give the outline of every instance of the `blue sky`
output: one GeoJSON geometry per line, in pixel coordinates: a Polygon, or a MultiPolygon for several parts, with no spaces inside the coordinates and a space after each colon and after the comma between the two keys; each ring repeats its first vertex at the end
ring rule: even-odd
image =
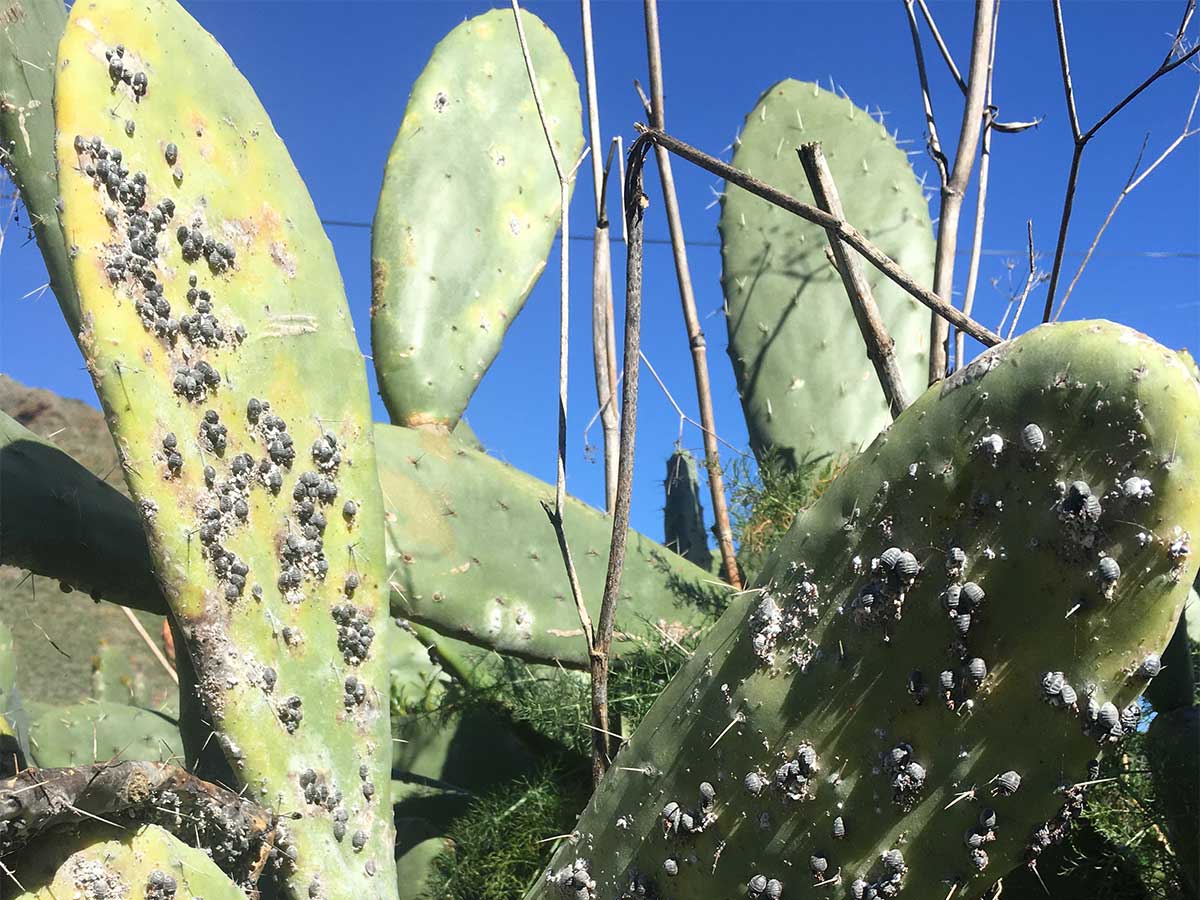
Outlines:
{"type": "MultiPolygon", "coordinates": [[[[294,159],[324,220],[370,223],[387,154],[413,83],[437,41],[457,23],[496,4],[476,2],[196,2],[183,4],[221,43],[253,85],[294,159]]],[[[785,76],[837,84],[856,104],[883,111],[886,125],[908,141],[916,169],[937,176],[923,149],[924,125],[908,27],[901,1],[688,2],[661,3],[668,131],[727,159],[730,142],[762,91],[785,76]]],[[[977,317],[996,328],[1008,294],[991,289],[991,277],[1007,278],[1007,259],[1023,278],[1026,219],[1033,219],[1037,247],[1049,267],[1071,150],[1049,1],[1006,0],[1001,4],[995,94],[1002,120],[1043,119],[1039,128],[1020,135],[996,135],[977,317]]],[[[1065,318],[1104,317],[1130,324],[1172,347],[1200,348],[1200,135],[1185,144],[1125,202],[1066,308],[1065,318]]],[[[555,476],[557,264],[553,258],[468,409],[468,419],[492,453],[547,481],[555,476]]],[[[1085,128],[1154,69],[1165,54],[1183,2],[1089,2],[1064,5],[1080,117],[1085,128]]],[[[47,281],[35,245],[11,234],[0,264],[0,370],[22,381],[95,403],[93,388],[51,295],[24,297],[47,281]]],[[[1183,67],[1154,86],[1101,132],[1088,148],[1068,246],[1067,273],[1071,273],[1125,181],[1147,131],[1149,160],[1179,134],[1200,75],[1183,67]]],[[[725,346],[714,178],[678,160],[674,166],[698,305],[708,340],[717,428],[724,440],[745,449],[745,427],[725,346]]],[[[632,122],[644,119],[631,80],[647,81],[640,2],[596,2],[593,10],[603,133],[633,136],[632,122]]],[[[572,354],[568,480],[569,491],[595,505],[603,502],[602,466],[585,458],[583,434],[595,408],[590,356],[590,244],[572,240],[572,354]]],[[[644,350],[676,399],[693,418],[699,418],[669,246],[653,242],[646,248],[644,350]]],[[[632,515],[634,527],[661,539],[661,485],[665,460],[679,435],[678,416],[644,369],[632,515]]],[[[369,352],[369,229],[329,225],[361,344],[369,352]]],[[[556,31],[583,81],[579,4],[565,1],[524,3],[556,31]]],[[[954,135],[961,115],[960,97],[929,41],[926,50],[941,133],[954,135]]],[[[973,5],[934,2],[934,14],[962,69],[966,67],[973,5]]],[[[573,202],[573,234],[590,236],[591,181],[584,167],[573,202]]],[[[649,239],[667,237],[654,169],[647,168],[649,239]]],[[[1021,326],[1039,322],[1043,291],[1032,298],[1021,326]]],[[[682,443],[700,454],[700,432],[687,425],[682,443]]],[[[623,252],[615,246],[615,284],[623,285],[623,252]]],[[[969,199],[962,219],[973,221],[973,199],[969,199]]],[[[375,417],[387,419],[376,395],[375,417]]]]}

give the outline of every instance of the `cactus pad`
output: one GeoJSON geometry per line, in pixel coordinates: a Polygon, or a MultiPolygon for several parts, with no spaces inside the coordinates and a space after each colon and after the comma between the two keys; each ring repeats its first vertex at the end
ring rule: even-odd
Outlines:
{"type": "Polygon", "coordinates": [[[29,702],[31,755],[33,764],[40,768],[59,768],[116,760],[162,762],[183,759],[177,722],[156,711],[128,705],[124,702],[109,703],[92,701],[64,707],[29,702]]]}
{"type": "Polygon", "coordinates": [[[205,852],[188,846],[163,829],[151,825],[131,830],[102,825],[88,825],[76,832],[67,831],[38,842],[36,849],[18,859],[13,874],[21,886],[13,900],[63,900],[68,897],[93,900],[244,900],[246,894],[218,868],[205,852]]]}
{"type": "MultiPolygon", "coordinates": [[[[796,466],[805,458],[855,453],[890,422],[890,415],[838,273],[827,257],[828,239],[822,228],[800,219],[731,184],[724,193],[720,225],[729,346],[753,450],[759,458],[773,449],[796,466]]],[[[767,90],[746,119],[731,164],[799,199],[814,203],[795,150],[803,142],[821,141],[849,220],[920,283],[932,283],[934,244],[927,203],[904,154],[883,125],[847,100],[810,83],[786,79],[767,90]]],[[[928,353],[929,312],[875,269],[866,272],[883,320],[896,344],[897,361],[911,391],[924,382],[928,353]]]]}
{"type": "Polygon", "coordinates": [[[20,0],[5,4],[0,16],[0,160],[18,187],[50,278],[50,285],[73,335],[78,333],[79,311],[67,250],[59,224],[56,206],[59,190],[54,158],[55,125],[52,104],[56,52],[67,19],[63,0],[20,0]]]}
{"type": "Polygon", "coordinates": [[[1146,658],[1163,650],[1174,628],[1197,565],[1189,537],[1200,533],[1200,389],[1173,354],[1147,338],[1110,323],[1081,322],[1041,327],[990,351],[922,396],[801,515],[769,558],[755,588],[738,597],[651,709],[598,789],[577,827],[578,841],[561,848],[533,897],[560,898],[582,879],[590,897],[642,896],[638,889],[676,898],[860,897],[980,898],[997,877],[1045,848],[1077,810],[1090,760],[1138,724],[1130,706],[1147,685],[1146,658]],[[1152,491],[1128,490],[1133,478],[1148,479],[1152,491]]]}
{"type": "MultiPolygon", "coordinates": [[[[376,434],[381,460],[380,481],[388,511],[387,535],[394,613],[428,626],[442,634],[529,659],[581,667],[588,663],[584,640],[552,528],[539,501],[553,498],[553,487],[485,455],[427,431],[377,425],[376,434]]],[[[709,574],[647,538],[630,533],[617,616],[615,650],[682,637],[710,624],[727,595],[709,574]]],[[[593,617],[598,616],[611,532],[611,519],[580,502],[568,499],[566,529],[585,598],[593,617]]]]}
{"type": "Polygon", "coordinates": [[[299,175],[256,96],[215,41],[173,0],[85,0],[74,5],[60,49],[55,98],[65,237],[72,251],[82,314],[80,341],[119,450],[130,491],[146,525],[154,566],[198,672],[198,688],[233,770],[263,804],[292,811],[276,860],[291,897],[388,898],[395,894],[387,768],[387,670],[371,640],[387,613],[382,585],[382,526],[365,375],[333,253],[299,175]],[[348,702],[344,684],[351,677],[367,687],[360,702],[348,702]]]}
{"type": "MultiPolygon", "coordinates": [[[[434,424],[452,428],[499,350],[505,334],[542,271],[559,223],[560,189],[533,98],[511,11],[494,9],[461,24],[439,43],[414,87],[387,164],[372,231],[373,355],[382,396],[394,424],[411,426],[434,424]]],[[[568,59],[551,30],[535,16],[524,11],[524,27],[558,156],[565,168],[573,166],[583,147],[579,90],[568,59]]]]}

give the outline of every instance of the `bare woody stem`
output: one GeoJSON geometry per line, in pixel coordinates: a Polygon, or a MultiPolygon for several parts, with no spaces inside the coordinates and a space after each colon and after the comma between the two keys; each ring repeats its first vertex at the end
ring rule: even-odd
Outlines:
{"type": "MultiPolygon", "coordinates": [[[[655,148],[682,307],[693,363],[708,478],[718,541],[726,581],[736,589],[740,589],[741,581],[733,546],[733,540],[720,462],[706,356],[706,342],[698,317],[690,275],[680,214],[668,152],[656,143],[655,148]]],[[[656,0],[644,0],[645,29],[649,62],[650,96],[650,119],[652,128],[661,131],[665,129],[662,63],[656,0]]],[[[627,372],[629,360],[626,356],[627,372]]]]}
{"type": "Polygon", "coordinates": [[[192,822],[206,822],[204,847],[215,851],[219,864],[241,868],[252,862],[260,846],[273,840],[274,818],[271,812],[227,789],[201,780],[176,765],[146,762],[107,762],[61,769],[26,769],[14,776],[0,780],[0,805],[5,811],[5,822],[10,826],[0,840],[0,856],[31,843],[36,846],[42,834],[51,829],[78,825],[91,820],[157,824],[171,831],[189,844],[198,842],[192,822]],[[224,858],[219,854],[223,846],[227,854],[241,842],[246,850],[239,858],[224,858]]]}
{"type": "MultiPolygon", "coordinates": [[[[1142,156],[1140,152],[1129,178],[1117,197],[1096,234],[1062,297],[1054,317],[1056,321],[1061,315],[1065,306],[1085,268],[1091,260],[1100,240],[1126,197],[1135,189],[1187,139],[1200,133],[1200,129],[1193,129],[1191,125],[1200,97],[1200,86],[1196,91],[1183,130],[1152,163],[1139,173],[1142,156]]],[[[1142,152],[1146,147],[1144,142],[1142,152]]]]}
{"type": "Polygon", "coordinates": [[[518,0],[511,0],[517,34],[533,96],[560,188],[560,305],[557,464],[555,502],[553,511],[543,504],[555,530],[575,604],[590,652],[593,646],[592,626],[583,598],[578,576],[570,551],[564,527],[568,377],[569,291],[569,197],[570,177],[559,158],[544,110],[536,75],[523,28],[518,0]]]}
{"type": "Polygon", "coordinates": [[[631,503],[640,363],[643,227],[646,200],[642,188],[644,160],[649,148],[648,140],[640,139],[630,148],[625,195],[626,246],[627,251],[624,343],[624,371],[620,426],[620,447],[616,498],[607,572],[594,643],[590,657],[592,700],[593,779],[598,785],[611,760],[609,749],[608,681],[611,646],[626,548],[631,503]]]}
{"type": "MultiPolygon", "coordinates": [[[[974,224],[971,249],[968,265],[967,280],[962,307],[964,314],[969,316],[973,309],[981,258],[991,159],[991,143],[995,112],[992,101],[999,12],[998,1],[993,18],[988,50],[988,59],[983,114],[981,151],[974,224]]],[[[956,328],[954,361],[957,368],[965,366],[965,335],[956,328]]],[[[938,34],[930,16],[927,21],[933,31],[938,34]]],[[[929,15],[922,0],[922,9],[929,15]]]]}
{"type": "Polygon", "coordinates": [[[1157,80],[1195,57],[1200,50],[1200,42],[1186,51],[1182,50],[1184,35],[1196,10],[1196,0],[1187,0],[1181,20],[1169,50],[1158,68],[1084,132],[1081,127],[1077,113],[1061,5],[1061,0],[1053,0],[1056,33],[1064,91],[1074,143],[1074,148],[1066,188],[1057,241],[1043,315],[1043,322],[1050,321],[1064,257],[1066,240],[1076,192],[1084,149],[1091,139],[1126,106],[1157,80]]]}
{"type": "Polygon", "coordinates": [[[592,325],[593,368],[603,439],[605,486],[605,509],[611,516],[615,502],[618,447],[618,428],[615,398],[615,349],[612,345],[613,333],[613,308],[610,233],[604,202],[604,175],[601,160],[601,139],[590,0],[580,0],[584,50],[585,81],[588,106],[588,119],[596,219],[593,236],[592,325]]]}
{"type": "Polygon", "coordinates": [[[988,347],[1003,342],[1000,336],[947,303],[929,289],[916,282],[911,275],[849,223],[818,208],[805,203],[674,137],[660,131],[640,127],[642,134],[638,141],[649,140],[678,156],[767,201],[827,230],[834,229],[841,240],[852,247],[877,269],[911,296],[958,328],[988,347]]]}
{"type": "MultiPolygon", "coordinates": [[[[867,354],[871,360],[894,420],[910,403],[894,352],[894,343],[881,317],[859,256],[851,251],[840,239],[836,229],[827,229],[826,233],[853,312],[863,337],[867,354]]],[[[820,207],[840,220],[844,218],[844,213],[833,177],[819,143],[806,143],[799,149],[798,153],[814,197],[820,207]]]]}
{"type": "MultiPolygon", "coordinates": [[[[948,303],[952,302],[953,275],[961,211],[974,162],[981,131],[995,0],[976,0],[974,29],[961,128],[953,165],[946,177],[946,163],[938,164],[943,175],[934,274],[934,292],[948,303]]],[[[944,318],[935,314],[931,318],[929,380],[930,385],[946,375],[948,324],[944,318]]]]}

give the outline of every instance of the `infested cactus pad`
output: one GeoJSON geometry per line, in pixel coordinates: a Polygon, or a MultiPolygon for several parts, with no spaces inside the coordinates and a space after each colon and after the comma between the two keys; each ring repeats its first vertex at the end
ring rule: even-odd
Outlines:
{"type": "MultiPolygon", "coordinates": [[[[794,465],[809,457],[855,453],[890,422],[890,415],[838,273],[827,258],[828,240],[824,230],[730,184],[723,195],[720,228],[730,353],[753,449],[760,458],[773,449],[794,465]]],[[[934,242],[927,204],[906,156],[883,125],[847,99],[811,83],[787,79],[768,89],[744,121],[731,164],[807,203],[815,203],[795,150],[803,143],[820,141],[844,204],[846,218],[922,284],[933,283],[934,242]]],[[[866,276],[895,347],[898,366],[913,394],[924,381],[928,355],[929,312],[875,269],[866,266],[866,276]]]]}
{"type": "MultiPolygon", "coordinates": [[[[756,587],[735,601],[626,743],[550,872],[577,858],[585,860],[598,897],[654,895],[677,898],[832,897],[979,898],[998,876],[1041,852],[1077,812],[1092,759],[1137,726],[1137,697],[1147,685],[1143,661],[1166,646],[1196,570],[1190,536],[1200,534],[1200,390],[1173,353],[1127,329],[1100,321],[1044,326],[986,353],[968,368],[928,391],[842,473],[816,504],[801,514],[765,566],[756,587]],[[1153,495],[1127,497],[1120,486],[1133,475],[1150,481],[1153,495]],[[1037,452],[1022,447],[1019,435],[1034,422],[1045,438],[1037,452]],[[673,802],[690,815],[691,828],[677,828],[662,810],[673,802]],[[1101,559],[1119,560],[1121,575],[1112,583],[1099,576],[1101,559]],[[707,811],[696,798],[702,781],[715,788],[716,801],[707,811]],[[1071,491],[1072,482],[1085,482],[1099,512],[1071,491]],[[982,453],[979,440],[1000,435],[1001,453],[982,453]],[[664,877],[665,859],[676,861],[677,873],[664,877]]],[[[547,886],[529,896],[557,897],[547,886]]]]}
{"type": "Polygon", "coordinates": [[[120,453],[131,493],[145,521],[156,571],[196,667],[198,690],[233,769],[261,803],[292,812],[274,857],[293,897],[393,897],[391,812],[387,797],[387,671],[369,640],[387,614],[382,571],[382,525],[365,375],[334,256],[300,177],[255,95],[218,45],[172,0],[102,0],[75,4],[60,48],[55,96],[64,232],[72,251],[82,314],[80,341],[120,453]],[[327,803],[308,803],[297,776],[311,768],[332,786],[327,803]],[[351,673],[364,688],[362,702],[347,710],[342,684],[351,673]],[[366,837],[358,848],[334,834],[337,822],[366,837]],[[362,766],[378,792],[362,792],[362,766]],[[320,878],[334,866],[338,879],[320,878]]]}
{"type": "MultiPolygon", "coordinates": [[[[559,222],[560,188],[536,109],[511,10],[495,9],[461,23],[439,43],[413,89],[388,161],[372,230],[372,347],[381,393],[394,425],[454,427],[541,273],[559,222]]],[[[579,89],[569,61],[551,30],[532,13],[521,14],[549,126],[561,164],[570,170],[583,148],[579,89]]]]}
{"type": "Polygon", "coordinates": [[[68,897],[83,900],[244,900],[246,894],[221,871],[205,851],[190,847],[159,827],[119,828],[103,825],[88,825],[76,832],[65,831],[56,833],[53,840],[38,841],[36,848],[18,858],[16,872],[20,886],[12,900],[63,900],[68,897]]]}

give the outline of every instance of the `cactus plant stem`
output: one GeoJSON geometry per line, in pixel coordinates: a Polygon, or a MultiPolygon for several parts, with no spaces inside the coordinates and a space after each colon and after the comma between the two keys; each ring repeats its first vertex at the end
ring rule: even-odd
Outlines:
{"type": "MultiPolygon", "coordinates": [[[[833,230],[827,230],[828,238],[855,317],[866,345],[866,351],[873,364],[894,419],[910,402],[894,352],[894,343],[881,317],[860,259],[845,246],[833,230]]],[[[827,162],[819,143],[806,143],[797,151],[815,198],[821,207],[842,220],[844,215],[839,195],[827,162]]]]}
{"type": "Polygon", "coordinates": [[[569,209],[570,181],[578,164],[570,174],[566,173],[559,158],[545,113],[533,63],[522,24],[519,0],[511,0],[515,25],[531,89],[548,148],[560,186],[560,295],[559,374],[557,457],[555,501],[553,511],[543,504],[555,530],[574,600],[589,649],[594,652],[594,635],[563,525],[565,498],[569,330],[569,209]]]}
{"type": "Polygon", "coordinates": [[[638,127],[641,137],[779,207],[821,227],[834,230],[840,239],[851,246],[881,272],[917,300],[984,345],[990,347],[1002,342],[1002,337],[940,298],[937,294],[914,281],[908,273],[849,223],[805,203],[756,179],[752,176],[660,130],[638,127]]]}
{"type": "Polygon", "coordinates": [[[596,219],[593,237],[592,335],[594,373],[603,440],[605,484],[605,511],[611,515],[615,504],[617,465],[619,445],[617,412],[614,402],[616,391],[615,344],[609,225],[605,207],[605,185],[614,147],[610,148],[603,172],[599,153],[601,141],[590,0],[580,0],[581,9],[588,119],[596,219]]]}
{"type": "MultiPolygon", "coordinates": [[[[655,149],[680,296],[693,364],[702,429],[705,458],[719,548],[721,553],[725,578],[736,590],[742,587],[736,560],[720,462],[706,356],[706,343],[697,313],[678,204],[668,152],[656,143],[655,149]]],[[[656,0],[644,0],[644,12],[652,103],[649,111],[651,126],[660,131],[665,130],[662,64],[656,0]]]]}
{"type": "Polygon", "coordinates": [[[1167,52],[1159,66],[1133,90],[1113,106],[1086,131],[1082,132],[1076,108],[1060,0],[1054,0],[1053,4],[1059,53],[1069,116],[1075,145],[1065,193],[1057,242],[1043,316],[1043,323],[1050,320],[1064,256],[1065,244],[1083,151],[1087,144],[1102,127],[1153,83],[1173,70],[1185,64],[1200,52],[1200,44],[1185,48],[1182,43],[1187,28],[1194,13],[1194,6],[1190,3],[1185,6],[1183,16],[1167,52]]]}

